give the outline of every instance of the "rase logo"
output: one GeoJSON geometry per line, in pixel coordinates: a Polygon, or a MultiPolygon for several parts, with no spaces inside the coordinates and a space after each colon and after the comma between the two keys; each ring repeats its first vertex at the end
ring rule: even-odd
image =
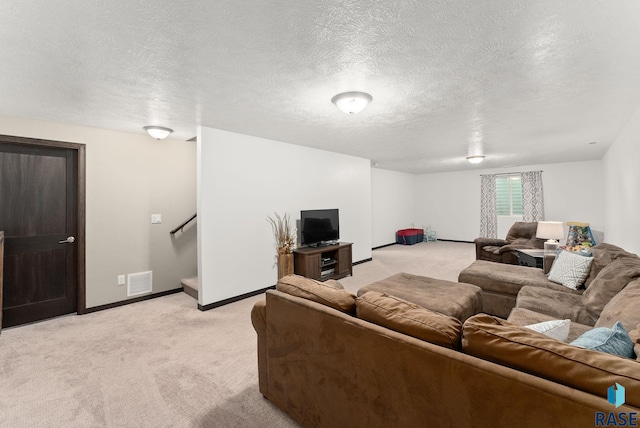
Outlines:
{"type": "MultiPolygon", "coordinates": [[[[595,427],[637,427],[637,412],[607,412],[595,412],[595,427]]],[[[625,403],[625,388],[617,383],[608,388],[607,393],[607,401],[617,408],[625,403]]]]}
{"type": "Polygon", "coordinates": [[[625,403],[625,389],[621,384],[616,383],[615,385],[608,388],[608,392],[607,397],[609,403],[615,405],[616,409],[620,406],[625,403]]]}

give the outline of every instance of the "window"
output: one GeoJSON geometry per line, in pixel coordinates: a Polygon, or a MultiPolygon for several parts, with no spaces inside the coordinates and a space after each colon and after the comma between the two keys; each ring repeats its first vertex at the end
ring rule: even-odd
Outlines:
{"type": "Polygon", "coordinates": [[[506,176],[500,176],[496,177],[496,208],[498,216],[523,216],[522,197],[522,188],[520,175],[508,175],[506,176]]]}

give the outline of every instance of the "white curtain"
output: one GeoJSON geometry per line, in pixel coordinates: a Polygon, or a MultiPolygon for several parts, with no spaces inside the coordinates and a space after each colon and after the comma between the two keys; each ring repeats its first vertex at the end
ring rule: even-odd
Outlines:
{"type": "Polygon", "coordinates": [[[480,212],[481,216],[480,223],[480,237],[489,238],[497,238],[497,224],[496,201],[496,176],[492,174],[493,175],[481,175],[481,207],[480,212]]]}
{"type": "Polygon", "coordinates": [[[523,203],[523,221],[529,222],[538,221],[544,221],[543,187],[542,176],[542,171],[521,172],[521,179],[523,203]]]}

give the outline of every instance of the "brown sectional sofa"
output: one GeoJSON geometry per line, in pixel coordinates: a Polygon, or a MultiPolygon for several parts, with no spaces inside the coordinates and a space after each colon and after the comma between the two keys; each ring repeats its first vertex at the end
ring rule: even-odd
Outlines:
{"type": "MultiPolygon", "coordinates": [[[[393,308],[401,299],[371,291],[356,298],[340,288],[338,283],[329,286],[313,284],[301,291],[278,284],[276,290],[267,291],[265,300],[254,305],[251,318],[258,337],[259,389],[264,396],[304,427],[411,427],[422,426],[445,427],[562,427],[593,426],[597,412],[638,412],[640,408],[640,361],[573,346],[518,325],[518,321],[533,322],[554,318],[554,314],[547,314],[521,307],[509,321],[485,314],[475,315],[464,321],[423,310],[422,315],[408,317],[421,309],[410,303],[405,304],[405,311],[385,316],[371,307],[390,301],[393,308]],[[626,404],[616,408],[607,401],[607,389],[616,383],[626,387],[626,404]]],[[[640,304],[640,280],[620,291],[630,290],[611,307],[605,305],[598,320],[606,324],[621,314],[635,344],[635,353],[640,353],[640,334],[633,308],[640,304]]],[[[530,286],[535,289],[553,293],[554,288],[530,286]]],[[[591,328],[585,324],[570,332],[576,336],[580,328],[591,328]]],[[[564,296],[583,296],[556,290],[564,296]]],[[[523,293],[522,302],[532,297],[523,293]]]]}
{"type": "Polygon", "coordinates": [[[478,285],[482,290],[483,312],[513,321],[520,324],[529,324],[551,318],[558,319],[571,319],[574,335],[594,327],[611,327],[615,321],[621,321],[627,330],[632,330],[640,321],[640,309],[629,302],[640,305],[640,257],[612,244],[603,243],[592,248],[593,260],[584,286],[577,290],[573,290],[549,280],[545,274],[539,269],[529,267],[500,264],[484,261],[476,261],[459,274],[458,281],[478,285]]]}

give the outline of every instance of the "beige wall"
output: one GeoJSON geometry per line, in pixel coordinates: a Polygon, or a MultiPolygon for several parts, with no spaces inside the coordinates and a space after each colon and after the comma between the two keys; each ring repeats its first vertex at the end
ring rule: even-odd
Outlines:
{"type": "Polygon", "coordinates": [[[89,308],[128,299],[126,286],[117,286],[117,275],[153,270],[153,294],[180,287],[180,278],[195,276],[197,271],[196,236],[196,225],[192,224],[173,240],[168,232],[196,211],[196,143],[170,139],[158,141],[142,133],[136,134],[34,120],[0,116],[0,134],[80,143],[86,145],[86,306],[89,308]],[[162,214],[162,223],[151,225],[150,216],[157,213],[162,214]]]}

